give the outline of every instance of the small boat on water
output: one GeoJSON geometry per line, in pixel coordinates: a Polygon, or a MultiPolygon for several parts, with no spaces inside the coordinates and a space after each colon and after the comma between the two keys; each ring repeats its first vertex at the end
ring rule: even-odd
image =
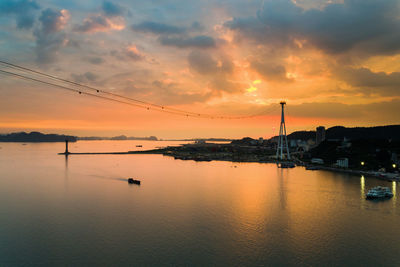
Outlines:
{"type": "Polygon", "coordinates": [[[136,180],[132,178],[128,178],[128,183],[131,184],[135,184],[140,185],[141,183],[141,181],[140,180],[136,180]]]}
{"type": "Polygon", "coordinates": [[[142,147],[142,145],[136,145],[136,147],[142,147]]]}
{"type": "Polygon", "coordinates": [[[393,197],[393,194],[390,189],[391,188],[378,186],[369,190],[367,194],[366,195],[366,199],[387,199],[393,197]]]}

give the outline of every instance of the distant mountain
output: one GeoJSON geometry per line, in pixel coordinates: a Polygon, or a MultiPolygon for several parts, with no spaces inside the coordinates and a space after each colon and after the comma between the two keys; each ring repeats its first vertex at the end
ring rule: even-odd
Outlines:
{"type": "Polygon", "coordinates": [[[297,131],[288,135],[288,139],[301,140],[306,140],[304,141],[311,139],[315,139],[316,135],[316,132],[314,131],[297,131]]]}
{"type": "Polygon", "coordinates": [[[388,126],[366,127],[360,127],[348,128],[341,126],[337,126],[330,128],[326,131],[326,139],[342,139],[345,137],[349,139],[385,139],[400,140],[400,125],[390,125],[388,126]]]}
{"type": "MultiPolygon", "coordinates": [[[[349,128],[341,126],[336,126],[326,129],[326,139],[342,139],[345,137],[348,139],[385,139],[400,140],[400,125],[389,125],[387,126],[365,127],[355,127],[349,128]]],[[[288,135],[288,139],[303,140],[307,140],[311,139],[315,140],[316,135],[316,131],[297,131],[288,135]]]]}
{"type": "Polygon", "coordinates": [[[257,142],[258,140],[248,137],[244,137],[244,138],[236,140],[232,140],[231,143],[233,145],[252,145],[257,144],[257,142]]]}
{"type": "Polygon", "coordinates": [[[190,138],[188,139],[167,139],[164,141],[198,141],[215,142],[229,142],[235,139],[221,138],[190,138]]]}
{"type": "Polygon", "coordinates": [[[156,141],[159,139],[155,136],[143,137],[128,137],[124,135],[119,135],[121,136],[109,137],[98,137],[94,136],[88,137],[78,137],[78,140],[145,140],[156,141]]]}
{"type": "Polygon", "coordinates": [[[110,140],[128,140],[128,137],[124,135],[120,135],[120,136],[111,137],[110,140]]]}
{"type": "Polygon", "coordinates": [[[45,134],[38,132],[32,132],[28,133],[24,132],[21,132],[17,133],[13,133],[0,135],[0,142],[63,142],[67,140],[71,142],[76,142],[78,137],[65,135],[51,134],[45,134]]]}

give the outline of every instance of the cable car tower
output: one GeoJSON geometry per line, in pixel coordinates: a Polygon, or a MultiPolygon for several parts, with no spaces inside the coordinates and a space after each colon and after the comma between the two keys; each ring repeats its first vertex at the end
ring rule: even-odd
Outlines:
{"type": "Polygon", "coordinates": [[[284,106],[286,103],[285,101],[281,101],[280,104],[282,108],[281,119],[279,135],[278,140],[278,145],[276,155],[276,157],[282,160],[283,160],[284,157],[283,152],[285,146],[287,154],[287,159],[290,160],[290,155],[289,151],[287,138],[286,131],[285,121],[284,112],[284,106]]]}

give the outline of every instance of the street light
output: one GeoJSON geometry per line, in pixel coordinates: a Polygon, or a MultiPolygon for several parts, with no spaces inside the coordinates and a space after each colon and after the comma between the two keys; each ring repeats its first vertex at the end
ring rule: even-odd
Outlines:
{"type": "Polygon", "coordinates": [[[392,166],[395,170],[396,167],[396,164],[393,163],[392,166]]]}
{"type": "Polygon", "coordinates": [[[363,161],[361,161],[361,166],[364,166],[365,164],[365,162],[363,161]]]}

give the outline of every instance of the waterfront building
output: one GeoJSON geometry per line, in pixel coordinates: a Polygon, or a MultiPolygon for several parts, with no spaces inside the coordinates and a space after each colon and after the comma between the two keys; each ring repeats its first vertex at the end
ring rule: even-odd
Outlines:
{"type": "Polygon", "coordinates": [[[297,147],[299,142],[299,140],[292,140],[294,139],[290,140],[290,147],[293,148],[297,147]]]}
{"type": "Polygon", "coordinates": [[[326,136],[325,126],[324,128],[324,126],[320,126],[316,128],[316,145],[318,145],[325,140],[326,136]]]}
{"type": "Polygon", "coordinates": [[[336,163],[337,166],[340,167],[344,168],[348,168],[349,164],[349,162],[348,158],[339,158],[336,163]]]}

